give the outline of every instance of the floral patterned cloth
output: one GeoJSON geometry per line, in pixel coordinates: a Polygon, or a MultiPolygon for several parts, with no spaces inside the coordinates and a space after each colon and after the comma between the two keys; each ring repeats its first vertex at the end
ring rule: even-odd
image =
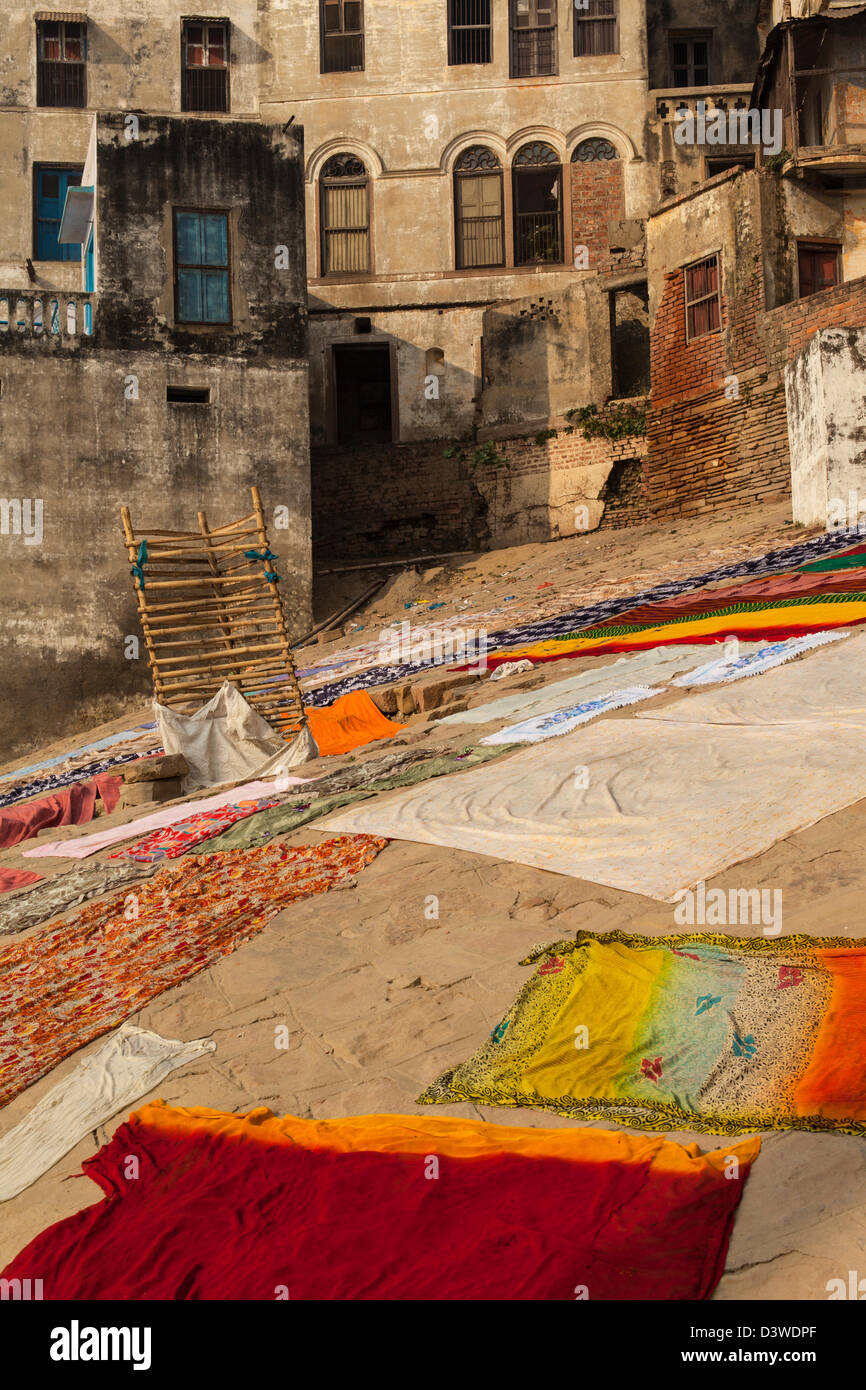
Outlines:
{"type": "Polygon", "coordinates": [[[291,848],[281,845],[180,860],[178,866],[165,869],[131,892],[80,908],[70,919],[0,951],[0,1107],[72,1053],[120,1023],[167,989],[184,981],[248,940],[291,903],[340,885],[369,865],[388,841],[364,835],[337,837],[314,846],[291,848]]]}
{"type": "Polygon", "coordinates": [[[110,855],[111,859],[125,858],[145,862],[177,858],[193,847],[218,835],[238,821],[279,804],[280,796],[241,801],[206,812],[201,812],[150,833],[126,849],[110,855]]]}

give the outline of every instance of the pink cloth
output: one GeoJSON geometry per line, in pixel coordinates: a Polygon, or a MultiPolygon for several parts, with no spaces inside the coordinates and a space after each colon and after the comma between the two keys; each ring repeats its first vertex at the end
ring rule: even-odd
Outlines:
{"type": "MultiPolygon", "coordinates": [[[[133,838],[137,839],[146,833],[186,820],[193,814],[212,810],[244,800],[252,800],[273,796],[278,783],[272,780],[251,782],[206,799],[174,806],[127,823],[74,839],[49,841],[22,852],[26,857],[65,857],[81,859],[122,841],[133,838]]],[[[280,777],[279,790],[311,780],[296,777],[280,777]]]]}
{"type": "Polygon", "coordinates": [[[43,880],[41,875],[29,871],[11,868],[0,868],[0,893],[8,892],[18,888],[34,884],[43,880]]]}
{"type": "Polygon", "coordinates": [[[121,777],[103,773],[86,782],[78,782],[44,797],[5,809],[0,814],[0,849],[10,848],[34,836],[42,829],[54,826],[87,823],[93,819],[97,793],[102,798],[109,813],[115,808],[120,795],[121,777]]]}

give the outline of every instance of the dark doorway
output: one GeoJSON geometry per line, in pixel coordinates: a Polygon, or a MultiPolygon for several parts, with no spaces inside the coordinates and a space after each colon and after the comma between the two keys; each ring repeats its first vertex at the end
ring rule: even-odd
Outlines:
{"type": "Polygon", "coordinates": [[[635,284],[627,288],[611,291],[609,296],[610,306],[612,360],[612,387],[614,399],[648,392],[650,385],[650,344],[647,288],[645,284],[635,284]]]}
{"type": "Polygon", "coordinates": [[[390,352],[387,343],[361,347],[334,346],[337,443],[348,445],[392,442],[392,426],[390,352]]]}

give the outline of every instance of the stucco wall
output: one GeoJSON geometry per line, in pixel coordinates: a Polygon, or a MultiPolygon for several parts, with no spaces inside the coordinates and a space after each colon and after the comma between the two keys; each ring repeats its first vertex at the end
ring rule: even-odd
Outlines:
{"type": "Polygon", "coordinates": [[[791,470],[793,519],[801,525],[838,526],[866,521],[866,329],[826,329],[818,333],[786,368],[785,379],[791,470]]]}

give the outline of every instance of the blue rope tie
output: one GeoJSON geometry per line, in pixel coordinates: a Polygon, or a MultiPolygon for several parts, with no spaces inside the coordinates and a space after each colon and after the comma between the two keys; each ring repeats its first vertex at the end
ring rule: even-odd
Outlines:
{"type": "Polygon", "coordinates": [[[138,552],[136,562],[131,568],[131,574],[138,579],[142,591],[145,587],[143,566],[147,561],[147,544],[146,539],[141,541],[138,552]]]}

